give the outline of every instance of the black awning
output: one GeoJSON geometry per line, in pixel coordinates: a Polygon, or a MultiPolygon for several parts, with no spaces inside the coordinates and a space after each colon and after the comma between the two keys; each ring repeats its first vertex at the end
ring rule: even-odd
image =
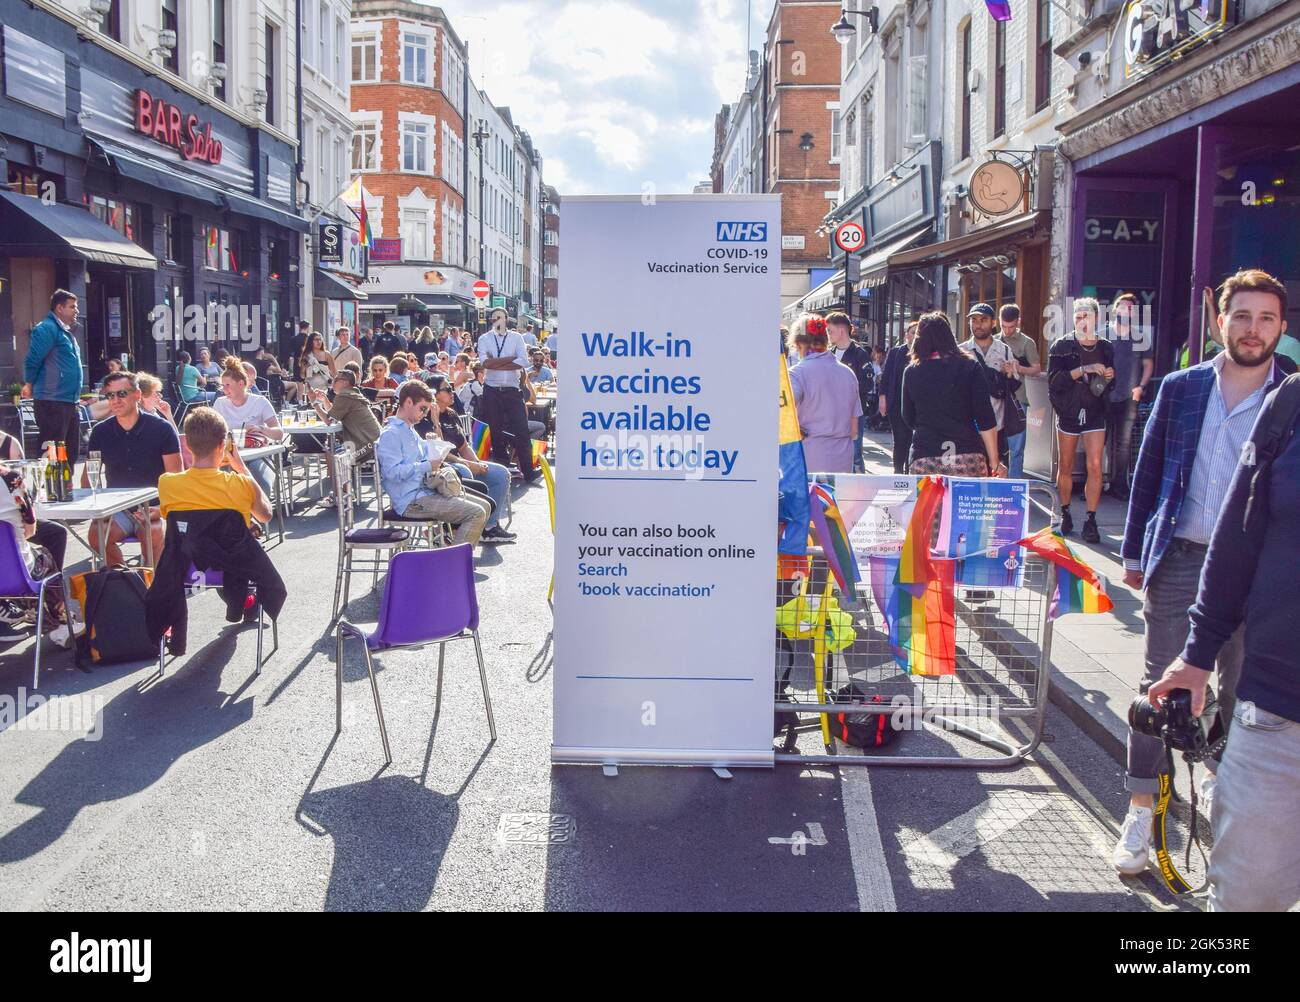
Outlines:
{"type": "Polygon", "coordinates": [[[5,255],[16,257],[50,257],[64,259],[84,259],[92,262],[156,271],[157,263],[153,255],[101,221],[84,208],[60,203],[46,203],[37,198],[0,190],[0,232],[4,233],[3,248],[5,255]]]}
{"type": "Polygon", "coordinates": [[[276,207],[262,200],[233,193],[222,193],[230,211],[259,218],[298,232],[306,233],[311,231],[312,221],[276,207]]]}
{"type": "Polygon", "coordinates": [[[366,300],[368,297],[366,293],[327,271],[317,268],[315,272],[314,291],[316,298],[346,300],[366,300]]]}

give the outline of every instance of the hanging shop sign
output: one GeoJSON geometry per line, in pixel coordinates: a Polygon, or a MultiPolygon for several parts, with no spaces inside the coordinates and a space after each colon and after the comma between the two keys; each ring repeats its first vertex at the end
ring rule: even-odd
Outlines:
{"type": "Polygon", "coordinates": [[[1126,9],[1124,27],[1125,73],[1127,79],[1142,76],[1195,47],[1204,44],[1236,23],[1235,0],[1131,0],[1126,9]]]}
{"type": "Polygon", "coordinates": [[[136,131],[177,150],[185,160],[202,162],[213,165],[221,164],[223,143],[213,135],[212,122],[201,122],[196,114],[184,114],[180,108],[140,88],[135,91],[134,99],[136,131]]]}
{"type": "Polygon", "coordinates": [[[992,159],[979,165],[971,174],[968,186],[970,203],[980,212],[993,218],[1022,210],[1025,191],[1024,171],[1008,161],[992,159]]]}

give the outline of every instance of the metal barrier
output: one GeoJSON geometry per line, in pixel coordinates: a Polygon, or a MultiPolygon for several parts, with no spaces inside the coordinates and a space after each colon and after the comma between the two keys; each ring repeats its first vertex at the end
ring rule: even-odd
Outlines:
{"type": "MultiPolygon", "coordinates": [[[[1016,766],[1034,751],[1041,739],[1049,686],[1052,625],[1047,613],[1056,584],[1056,566],[1025,549],[1022,586],[980,590],[962,585],[955,587],[956,674],[939,677],[912,675],[895,662],[882,612],[876,607],[868,580],[859,583],[857,607],[837,609],[824,555],[810,548],[814,564],[803,586],[822,599],[808,602],[811,622],[795,641],[777,629],[778,652],[774,711],[799,714],[801,724],[808,715],[816,715],[828,753],[817,755],[778,751],[777,763],[987,768],[1016,766]],[[997,750],[998,756],[921,756],[891,753],[891,748],[859,755],[837,755],[826,722],[825,713],[888,714],[906,725],[897,745],[903,746],[916,737],[905,732],[940,728],[997,750]],[[867,703],[853,695],[837,698],[836,691],[852,684],[881,703],[867,703]],[[1001,725],[1004,718],[1027,720],[1030,731],[1028,738],[1001,725]],[[973,719],[993,724],[973,727],[973,719]]],[[[1059,517],[1058,499],[1053,487],[1029,481],[1030,533],[1059,517]]],[[[790,582],[782,581],[778,605],[798,597],[790,582]]]]}

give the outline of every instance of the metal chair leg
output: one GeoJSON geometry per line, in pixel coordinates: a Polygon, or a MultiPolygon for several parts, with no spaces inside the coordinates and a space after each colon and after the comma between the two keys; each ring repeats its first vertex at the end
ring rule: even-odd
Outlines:
{"type": "Polygon", "coordinates": [[[440,710],[440,706],[443,684],[446,643],[442,642],[439,646],[439,656],[436,693],[435,700],[435,716],[440,710]]]}
{"type": "Polygon", "coordinates": [[[391,764],[392,758],[376,679],[373,668],[373,662],[368,646],[362,637],[362,646],[375,704],[385,757],[385,765],[391,764]]]}
{"type": "Polygon", "coordinates": [[[483,692],[489,725],[491,739],[495,741],[497,737],[489,691],[484,660],[479,637],[477,630],[472,632],[483,692]]]}
{"type": "Polygon", "coordinates": [[[335,649],[336,671],[336,735],[343,730],[342,695],[343,680],[342,676],[343,658],[343,630],[340,624],[336,629],[336,644],[335,649]]]}
{"type": "Polygon", "coordinates": [[[32,690],[38,690],[41,647],[43,636],[43,618],[44,606],[45,582],[42,581],[38,598],[38,611],[35,638],[35,663],[32,690]]]}

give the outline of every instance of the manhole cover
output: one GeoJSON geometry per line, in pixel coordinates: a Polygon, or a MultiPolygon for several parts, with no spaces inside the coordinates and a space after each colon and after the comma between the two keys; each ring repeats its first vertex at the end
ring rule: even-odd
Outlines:
{"type": "Polygon", "coordinates": [[[497,841],[507,844],[542,845],[571,843],[576,833],[576,826],[572,816],[565,814],[533,813],[508,813],[501,815],[497,831],[497,841]]]}

